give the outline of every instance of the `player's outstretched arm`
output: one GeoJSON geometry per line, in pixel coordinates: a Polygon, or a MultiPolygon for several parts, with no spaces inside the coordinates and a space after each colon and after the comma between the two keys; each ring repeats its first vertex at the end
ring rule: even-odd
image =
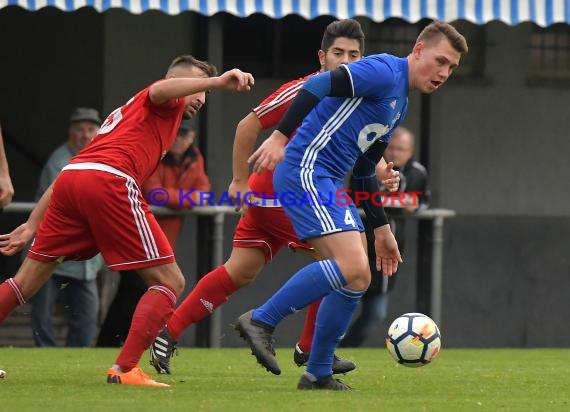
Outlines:
{"type": "Polygon", "coordinates": [[[232,69],[219,76],[203,78],[202,77],[192,78],[169,78],[156,83],[151,86],[149,90],[149,98],[155,104],[162,104],[173,99],[190,95],[196,93],[215,89],[240,92],[245,91],[250,91],[254,83],[254,77],[249,73],[243,72],[238,69],[232,69]]]}
{"type": "MultiPolygon", "coordinates": [[[[238,192],[242,195],[250,191],[247,181],[249,176],[249,168],[248,159],[251,155],[256,144],[259,135],[264,128],[255,112],[251,112],[239,122],[236,131],[233,147],[232,163],[233,177],[230,185],[228,191],[230,197],[233,201],[237,201],[238,192]]],[[[235,209],[238,211],[242,207],[237,205],[235,209]]],[[[243,202],[237,202],[240,204],[243,202]]]]}
{"type": "Polygon", "coordinates": [[[0,253],[9,256],[21,251],[28,242],[32,240],[47,209],[52,194],[53,182],[42,196],[26,222],[15,229],[11,233],[0,235],[0,253]]]}
{"type": "Polygon", "coordinates": [[[216,78],[216,84],[215,88],[218,89],[230,91],[250,91],[254,84],[254,79],[252,74],[242,71],[238,69],[233,69],[223,73],[222,75],[216,78]]]}

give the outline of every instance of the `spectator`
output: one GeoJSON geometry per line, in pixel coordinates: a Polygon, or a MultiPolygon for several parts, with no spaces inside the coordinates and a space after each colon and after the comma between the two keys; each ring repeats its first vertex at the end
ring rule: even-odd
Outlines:
{"type": "MultiPolygon", "coordinates": [[[[92,345],[97,333],[99,301],[96,278],[104,263],[99,253],[94,258],[83,261],[69,261],[60,265],[52,277],[38,292],[32,300],[32,322],[33,336],[36,346],[43,347],[51,347],[56,345],[53,327],[54,308],[61,291],[69,319],[69,328],[66,340],[66,346],[73,347],[83,347],[92,345]]],[[[73,156],[90,143],[99,130],[101,120],[97,110],[90,108],[76,108],[71,115],[68,140],[53,152],[41,172],[40,182],[36,195],[37,202],[73,156]]]]}
{"type": "MultiPolygon", "coordinates": [[[[189,119],[181,122],[176,139],[156,170],[143,185],[142,190],[146,198],[153,189],[160,188],[167,191],[169,201],[164,206],[175,209],[182,208],[178,201],[180,188],[185,192],[191,189],[195,189],[191,196],[192,200],[198,205],[200,191],[210,191],[210,183],[205,171],[203,158],[198,148],[194,145],[196,137],[195,119],[189,119]]],[[[100,331],[96,346],[107,347],[121,347],[128,333],[133,313],[137,303],[148,287],[135,271],[121,271],[119,286],[100,331]]],[[[156,216],[174,251],[176,242],[182,228],[184,218],[180,216],[156,216]]],[[[190,205],[186,202],[182,207],[189,209],[190,205]]]]}
{"type": "MultiPolygon", "coordinates": [[[[414,136],[407,128],[399,127],[394,131],[393,136],[384,154],[385,160],[394,163],[394,170],[400,171],[400,184],[397,192],[422,192],[418,195],[406,194],[404,208],[386,207],[391,227],[397,241],[401,255],[404,256],[405,240],[405,227],[407,215],[428,207],[429,193],[427,172],[425,167],[413,159],[414,151],[414,136]]],[[[372,229],[366,220],[365,225],[368,242],[368,254],[372,278],[370,286],[362,299],[361,310],[360,314],[348,331],[341,343],[343,347],[359,347],[371,333],[376,325],[382,325],[387,315],[389,295],[395,284],[396,276],[386,277],[380,271],[376,270],[374,244],[374,237],[372,229]]],[[[399,205],[395,201],[394,206],[399,205]]]]}

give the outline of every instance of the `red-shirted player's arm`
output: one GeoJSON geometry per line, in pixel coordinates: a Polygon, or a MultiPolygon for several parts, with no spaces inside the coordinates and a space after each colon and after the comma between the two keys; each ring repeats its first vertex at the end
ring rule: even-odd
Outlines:
{"type": "Polygon", "coordinates": [[[254,112],[251,112],[239,122],[236,131],[233,148],[232,164],[233,172],[233,180],[236,182],[246,182],[249,175],[249,167],[247,160],[253,151],[259,135],[262,131],[263,127],[258,117],[254,112]]]}
{"type": "Polygon", "coordinates": [[[49,204],[52,195],[54,182],[46,190],[38,202],[25,223],[19,226],[10,233],[0,235],[0,253],[7,256],[11,256],[23,249],[26,244],[32,240],[44,216],[49,204]]]}
{"type": "Polygon", "coordinates": [[[12,200],[14,194],[14,190],[11,179],[9,171],[8,163],[5,152],[2,134],[1,125],[0,128],[0,208],[5,206],[9,204],[12,200]]]}
{"type": "Polygon", "coordinates": [[[152,103],[158,105],[163,104],[170,100],[215,88],[216,80],[218,78],[169,78],[152,84],[149,90],[149,97],[152,103]]]}
{"type": "Polygon", "coordinates": [[[149,90],[149,97],[152,103],[158,105],[165,103],[170,100],[213,89],[219,89],[231,91],[249,91],[254,83],[253,76],[238,69],[232,69],[219,76],[215,77],[171,78],[166,79],[153,84],[149,90]]]}
{"type": "Polygon", "coordinates": [[[40,223],[44,216],[50,201],[53,192],[54,181],[46,190],[39,200],[28,218],[27,222],[30,227],[35,233],[40,223]]]}
{"type": "Polygon", "coordinates": [[[249,175],[249,166],[247,160],[254,150],[259,134],[264,130],[276,126],[287,109],[300,88],[301,88],[306,78],[300,79],[288,82],[282,85],[270,95],[266,98],[245,117],[238,123],[234,140],[233,153],[233,182],[237,184],[245,183],[249,175]]]}

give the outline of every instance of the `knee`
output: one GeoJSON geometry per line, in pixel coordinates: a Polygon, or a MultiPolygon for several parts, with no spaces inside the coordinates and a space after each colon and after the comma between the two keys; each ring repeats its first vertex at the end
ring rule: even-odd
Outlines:
{"type": "Polygon", "coordinates": [[[233,272],[227,272],[237,288],[241,288],[246,286],[253,282],[256,278],[258,273],[256,271],[244,270],[233,272]]]}
{"type": "Polygon", "coordinates": [[[370,286],[371,276],[368,260],[365,254],[361,255],[363,256],[353,257],[343,260],[337,262],[349,288],[353,290],[366,290],[370,286]]]}
{"type": "Polygon", "coordinates": [[[185,279],[179,267],[175,264],[169,264],[160,266],[142,269],[139,273],[145,281],[147,285],[167,285],[177,296],[177,297],[181,295],[185,286],[185,279]]]}
{"type": "Polygon", "coordinates": [[[225,268],[230,278],[238,289],[246,286],[253,282],[264,266],[265,262],[265,258],[262,252],[260,252],[255,249],[244,249],[237,252],[232,252],[232,255],[224,265],[225,268]]]}
{"type": "Polygon", "coordinates": [[[176,274],[176,275],[172,277],[171,281],[169,282],[169,286],[173,289],[177,296],[178,298],[183,293],[185,286],[185,279],[181,272],[176,274]]]}

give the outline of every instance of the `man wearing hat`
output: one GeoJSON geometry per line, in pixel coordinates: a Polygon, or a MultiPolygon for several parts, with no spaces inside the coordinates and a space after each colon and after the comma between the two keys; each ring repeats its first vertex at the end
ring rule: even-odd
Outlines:
{"type": "MultiPolygon", "coordinates": [[[[182,120],[176,137],[172,145],[154,172],[142,185],[143,196],[148,199],[151,204],[164,206],[174,209],[187,209],[193,206],[187,199],[180,203],[180,189],[185,193],[194,189],[190,197],[195,204],[200,205],[200,192],[209,191],[211,187],[209,179],[205,172],[204,161],[202,154],[194,143],[197,135],[195,118],[182,120]],[[154,189],[158,189],[163,193],[168,193],[161,202],[153,201],[151,195],[154,189]]],[[[107,347],[120,347],[126,339],[135,307],[140,297],[144,294],[148,287],[142,280],[135,271],[122,271],[117,293],[112,302],[98,337],[96,346],[107,347]]],[[[158,222],[174,250],[184,222],[184,216],[156,216],[158,222]]]]}
{"type": "MultiPolygon", "coordinates": [[[[53,320],[56,302],[60,294],[65,303],[65,313],[69,328],[66,340],[66,346],[73,347],[91,346],[97,333],[97,326],[99,306],[99,300],[96,280],[97,274],[103,267],[104,263],[102,258],[99,254],[92,259],[83,261],[69,261],[60,265],[52,277],[32,299],[32,324],[34,341],[38,347],[47,347],[56,345],[53,327],[53,320]]],[[[67,165],[70,159],[90,143],[97,133],[101,124],[101,119],[97,110],[90,108],[78,107],[71,113],[67,141],[56,149],[51,155],[42,170],[38,189],[36,193],[36,201],[40,199],[42,195],[56,178],[63,167],[67,165]]]]}

